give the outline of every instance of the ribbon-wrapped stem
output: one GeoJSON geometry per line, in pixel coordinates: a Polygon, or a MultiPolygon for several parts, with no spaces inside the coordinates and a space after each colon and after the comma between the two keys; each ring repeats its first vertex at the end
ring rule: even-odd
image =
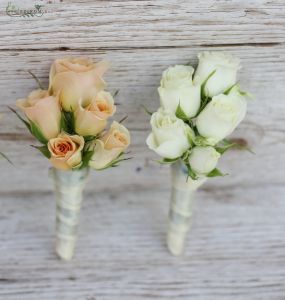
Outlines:
{"type": "Polygon", "coordinates": [[[172,186],[170,207],[169,214],[168,224],[167,243],[169,251],[174,255],[178,256],[183,253],[186,235],[191,225],[191,219],[193,207],[193,203],[195,191],[206,181],[206,178],[201,178],[195,181],[188,177],[187,180],[187,169],[183,162],[179,161],[171,165],[171,176],[172,186]]]}
{"type": "Polygon", "coordinates": [[[51,174],[54,180],[56,196],[56,252],[59,257],[64,260],[70,260],[73,255],[77,237],[77,233],[79,222],[79,218],[82,200],[82,196],[89,170],[86,168],[80,170],[68,171],[64,171],[53,168],[51,170],[51,174]]]}

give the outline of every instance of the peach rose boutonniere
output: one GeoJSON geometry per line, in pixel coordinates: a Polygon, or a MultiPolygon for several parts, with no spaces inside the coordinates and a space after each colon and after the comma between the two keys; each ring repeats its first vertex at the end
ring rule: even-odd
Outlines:
{"type": "Polygon", "coordinates": [[[102,77],[109,65],[106,61],[95,63],[86,58],[70,58],[56,59],[51,66],[49,77],[49,89],[45,90],[35,75],[31,73],[39,84],[41,88],[33,91],[25,98],[17,100],[16,104],[22,111],[26,118],[22,117],[18,112],[10,108],[26,126],[30,132],[42,145],[33,147],[39,150],[51,163],[54,168],[62,170],[73,170],[91,167],[98,170],[115,165],[124,160],[123,156],[125,149],[130,145],[130,134],[124,126],[117,122],[113,122],[111,129],[107,131],[108,120],[115,114],[116,108],[112,94],[104,90],[106,85],[102,77]]]}
{"type": "Polygon", "coordinates": [[[105,62],[93,63],[90,59],[80,58],[66,58],[55,60],[51,67],[49,78],[49,89],[45,90],[35,75],[31,73],[41,88],[32,92],[25,98],[17,101],[17,106],[24,112],[25,118],[14,109],[10,108],[25,125],[31,133],[41,145],[32,146],[41,152],[49,161],[52,166],[50,173],[54,180],[56,195],[56,237],[55,248],[59,257],[65,260],[70,260],[73,256],[76,240],[81,203],[83,199],[82,193],[89,173],[89,169],[101,170],[116,166],[121,162],[128,159],[124,157],[125,152],[130,143],[130,135],[128,130],[121,124],[124,119],[119,122],[114,121],[108,131],[108,120],[114,115],[116,108],[112,94],[105,90],[106,84],[102,78],[109,65],[105,62]]]}

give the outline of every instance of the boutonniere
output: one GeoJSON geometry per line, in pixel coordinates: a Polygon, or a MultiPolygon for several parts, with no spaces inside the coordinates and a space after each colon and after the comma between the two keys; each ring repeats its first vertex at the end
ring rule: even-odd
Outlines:
{"type": "Polygon", "coordinates": [[[235,129],[245,117],[246,113],[249,94],[241,90],[237,80],[237,72],[240,68],[240,61],[231,55],[220,52],[203,52],[198,55],[199,63],[196,71],[191,65],[177,65],[164,70],[158,91],[161,105],[157,112],[151,114],[151,126],[152,130],[146,141],[149,148],[157,153],[161,158],[160,163],[172,165],[172,197],[169,217],[168,240],[167,239],[169,249],[174,255],[178,255],[182,252],[186,233],[190,225],[190,217],[192,213],[192,204],[193,194],[208,178],[227,175],[217,168],[218,161],[227,150],[234,147],[241,147],[237,144],[226,139],[235,129]]]}
{"type": "Polygon", "coordinates": [[[105,90],[106,86],[103,76],[110,65],[103,61],[94,64],[89,58],[70,58],[56,59],[51,66],[49,77],[49,88],[45,90],[39,81],[40,89],[33,91],[25,98],[17,100],[17,107],[21,109],[25,116],[21,116],[16,110],[12,109],[39,143],[33,147],[39,150],[50,162],[52,166],[51,173],[54,179],[57,198],[56,252],[63,259],[71,259],[74,250],[79,219],[79,213],[82,200],[82,191],[85,185],[89,169],[102,170],[112,167],[116,167],[120,162],[129,159],[125,157],[126,150],[130,144],[130,134],[127,128],[119,122],[113,121],[108,130],[108,121],[115,115],[116,107],[112,94],[105,90]]]}

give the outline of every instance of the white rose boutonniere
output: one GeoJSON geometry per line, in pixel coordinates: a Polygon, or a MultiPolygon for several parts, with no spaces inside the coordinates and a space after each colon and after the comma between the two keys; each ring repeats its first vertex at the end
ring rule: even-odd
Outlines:
{"type": "Polygon", "coordinates": [[[161,107],[152,115],[151,120],[152,133],[147,137],[147,145],[159,155],[163,157],[162,163],[168,163],[172,164],[179,161],[184,167],[184,173],[194,181],[206,177],[224,176],[216,167],[219,157],[232,147],[239,145],[224,139],[233,132],[246,115],[248,93],[241,91],[236,81],[237,71],[240,67],[239,59],[223,52],[203,52],[198,55],[199,63],[196,71],[190,65],[176,65],[164,70],[158,91],[160,96],[161,107]]]}
{"type": "Polygon", "coordinates": [[[162,78],[158,89],[161,107],[154,114],[145,109],[151,116],[151,123],[152,131],[147,139],[147,145],[164,159],[158,161],[163,164],[171,164],[171,200],[168,218],[167,244],[170,252],[174,255],[180,255],[183,251],[187,231],[190,227],[193,204],[193,196],[195,191],[206,182],[208,178],[226,175],[216,167],[220,158],[230,147],[247,148],[225,138],[233,132],[246,115],[248,93],[240,91],[237,81],[237,72],[240,67],[239,60],[231,55],[219,52],[206,52],[198,54],[199,64],[196,71],[189,65],[178,65],[169,68],[163,72],[162,78]]]}

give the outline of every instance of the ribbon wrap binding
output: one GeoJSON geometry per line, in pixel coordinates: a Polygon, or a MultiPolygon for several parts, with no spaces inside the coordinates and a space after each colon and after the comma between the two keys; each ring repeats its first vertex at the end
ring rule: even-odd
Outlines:
{"type": "Polygon", "coordinates": [[[191,219],[193,208],[194,195],[196,190],[206,181],[206,178],[201,178],[195,181],[188,177],[187,180],[187,170],[184,164],[180,161],[179,161],[171,165],[171,179],[172,183],[171,198],[168,222],[167,242],[168,248],[171,253],[176,256],[182,254],[187,233],[191,225],[191,219]]]}
{"type": "Polygon", "coordinates": [[[69,260],[73,257],[77,236],[81,206],[83,198],[82,196],[89,170],[86,168],[80,170],[68,171],[64,171],[53,168],[51,170],[51,174],[54,180],[55,191],[56,195],[56,244],[55,246],[57,255],[64,260],[69,260]]]}

